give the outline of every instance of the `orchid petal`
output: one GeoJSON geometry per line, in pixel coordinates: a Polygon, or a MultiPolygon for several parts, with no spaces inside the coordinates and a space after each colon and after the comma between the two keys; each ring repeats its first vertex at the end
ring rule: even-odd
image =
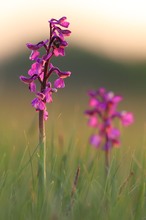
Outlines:
{"type": "Polygon", "coordinates": [[[64,80],[60,78],[56,80],[55,79],[54,86],[56,88],[64,88],[65,86],[64,80]]]}

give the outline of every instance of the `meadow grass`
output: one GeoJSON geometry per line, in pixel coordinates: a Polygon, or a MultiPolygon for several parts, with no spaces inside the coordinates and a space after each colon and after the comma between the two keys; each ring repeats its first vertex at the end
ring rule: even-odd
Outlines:
{"type": "Polygon", "coordinates": [[[17,147],[8,141],[4,142],[1,138],[0,175],[0,205],[1,209],[0,214],[0,219],[15,219],[23,220],[44,219],[42,220],[82,219],[86,220],[93,219],[109,219],[114,220],[118,219],[122,220],[145,219],[146,215],[145,207],[146,203],[145,180],[146,170],[146,158],[144,146],[139,150],[138,148],[133,149],[122,145],[120,149],[113,149],[111,153],[110,170],[108,176],[105,176],[104,157],[104,151],[93,149],[88,143],[89,129],[86,127],[80,136],[77,128],[73,128],[69,135],[64,134],[65,130],[56,129],[53,123],[49,128],[50,133],[47,137],[47,187],[44,204],[38,210],[37,201],[37,163],[38,159],[37,150],[37,145],[32,137],[30,142],[28,135],[26,133],[17,143],[17,147]],[[73,190],[74,179],[75,180],[77,169],[80,169],[76,185],[73,190]]]}
{"type": "MultiPolygon", "coordinates": [[[[108,176],[105,175],[104,156],[104,152],[93,148],[89,145],[88,140],[92,130],[86,126],[86,120],[83,114],[86,104],[72,106],[67,100],[62,103],[58,100],[54,101],[54,106],[49,105],[49,119],[46,124],[47,152],[47,187],[45,196],[45,200],[41,208],[38,209],[37,200],[37,191],[38,138],[37,126],[38,120],[37,114],[28,104],[30,100],[23,99],[20,106],[19,96],[17,101],[10,100],[9,104],[5,102],[5,108],[0,117],[1,122],[0,127],[0,132],[1,136],[0,141],[0,219],[4,220],[8,219],[13,220],[43,220],[82,220],[98,220],[96,219],[105,220],[142,220],[146,219],[146,213],[145,209],[146,203],[146,193],[145,188],[146,168],[145,137],[142,123],[144,123],[143,116],[137,111],[135,118],[139,118],[141,124],[136,123],[130,127],[121,129],[121,137],[122,143],[120,149],[113,149],[110,156],[110,168],[108,176]],[[76,185],[74,186],[76,175],[78,168],[80,170],[76,185]],[[11,105],[11,111],[16,114],[8,114],[9,110],[9,105],[11,105]],[[19,105],[19,109],[14,107],[19,105]]],[[[137,110],[138,105],[134,104],[135,107],[131,106],[128,110],[137,110]]],[[[80,99],[75,102],[79,102],[80,99]]]]}

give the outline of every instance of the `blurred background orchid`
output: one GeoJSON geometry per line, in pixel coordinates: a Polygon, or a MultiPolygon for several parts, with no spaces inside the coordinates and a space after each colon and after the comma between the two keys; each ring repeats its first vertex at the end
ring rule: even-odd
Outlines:
{"type": "Polygon", "coordinates": [[[113,147],[119,147],[120,143],[120,132],[119,128],[115,127],[115,119],[119,119],[125,127],[133,123],[134,119],[133,114],[130,112],[122,111],[118,111],[118,105],[122,100],[122,96],[117,96],[116,94],[115,96],[113,92],[107,92],[105,88],[100,88],[97,90],[93,91],[89,91],[89,94],[88,92],[90,98],[89,103],[90,109],[85,111],[85,114],[89,117],[88,124],[90,126],[94,128],[95,129],[94,133],[90,138],[90,142],[93,146],[97,148],[102,147],[103,150],[105,150],[105,165],[107,172],[109,169],[109,152],[112,148],[113,147]]]}
{"type": "Polygon", "coordinates": [[[88,92],[90,98],[89,103],[90,109],[85,111],[85,114],[89,117],[88,124],[90,126],[94,128],[95,130],[95,134],[93,134],[90,138],[90,142],[93,146],[97,148],[102,147],[103,150],[105,150],[105,165],[107,172],[109,168],[109,153],[113,146],[114,147],[119,147],[120,143],[120,132],[119,128],[115,127],[115,119],[119,119],[125,127],[133,123],[134,119],[133,114],[130,112],[122,111],[118,111],[118,105],[122,100],[122,96],[118,96],[116,95],[112,92],[107,92],[105,88],[100,88],[97,90],[88,92]]]}
{"type": "Polygon", "coordinates": [[[90,141],[93,146],[97,148],[101,146],[101,142],[103,144],[102,148],[107,151],[109,151],[112,147],[116,147],[120,145],[120,139],[119,141],[120,136],[120,132],[118,128],[115,128],[114,123],[115,119],[120,119],[123,125],[127,126],[134,122],[132,121],[134,120],[133,115],[131,112],[122,111],[120,112],[117,110],[119,102],[123,101],[121,96],[117,96],[112,92],[108,92],[103,88],[99,88],[98,90],[94,91],[90,91],[89,94],[90,98],[89,105],[91,109],[85,111],[85,113],[89,118],[88,125],[97,129],[96,134],[91,136],[91,137],[90,141]]]}

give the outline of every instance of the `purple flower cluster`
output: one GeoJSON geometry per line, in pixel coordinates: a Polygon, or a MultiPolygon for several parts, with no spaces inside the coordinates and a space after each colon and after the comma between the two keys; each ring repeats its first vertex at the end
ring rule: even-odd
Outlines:
{"type": "Polygon", "coordinates": [[[123,101],[121,96],[117,96],[112,92],[108,92],[103,88],[101,88],[96,91],[90,91],[89,94],[90,99],[89,102],[89,106],[92,108],[84,113],[89,117],[88,124],[88,125],[97,129],[96,134],[92,135],[90,139],[90,143],[95,147],[98,148],[103,145],[103,149],[107,151],[113,147],[118,147],[120,144],[120,133],[119,129],[115,128],[114,123],[114,119],[118,118],[119,119],[120,119],[123,125],[127,126],[134,122],[133,115],[131,112],[122,111],[122,112],[117,111],[117,107],[119,103],[119,102],[123,101]]]}
{"type": "Polygon", "coordinates": [[[36,98],[32,100],[32,105],[36,110],[37,111],[43,110],[44,112],[44,118],[46,121],[48,117],[48,113],[46,109],[46,103],[48,103],[52,102],[52,93],[57,91],[58,88],[64,88],[65,86],[64,79],[70,76],[72,72],[68,71],[62,71],[57,67],[53,66],[53,65],[50,61],[53,56],[64,56],[65,54],[65,48],[68,44],[66,40],[65,42],[65,37],[70,35],[71,31],[67,29],[69,25],[69,22],[66,21],[66,17],[63,17],[58,20],[54,19],[49,20],[50,28],[50,38],[44,41],[42,41],[36,44],[27,43],[27,47],[31,50],[31,54],[29,58],[29,59],[33,61],[33,63],[30,68],[28,72],[29,77],[21,76],[20,77],[21,81],[22,81],[27,84],[28,84],[30,91],[35,93],[36,97],[36,98]],[[57,78],[54,82],[53,87],[49,79],[52,74],[53,73],[57,74],[57,78]],[[36,84],[38,80],[41,86],[40,91],[37,91],[36,84]],[[41,57],[40,55],[39,49],[40,49],[44,47],[45,52],[41,57]],[[66,28],[66,29],[62,29],[62,28],[66,28]]]}

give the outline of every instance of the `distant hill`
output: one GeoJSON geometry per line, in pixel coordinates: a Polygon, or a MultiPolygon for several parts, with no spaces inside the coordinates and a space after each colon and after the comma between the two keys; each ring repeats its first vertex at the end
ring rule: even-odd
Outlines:
{"type": "MultiPolygon", "coordinates": [[[[59,57],[54,59],[53,63],[58,66],[62,70],[70,70],[72,73],[71,77],[68,81],[67,86],[73,89],[84,87],[88,88],[95,87],[104,86],[112,90],[112,89],[117,91],[121,93],[126,91],[124,90],[128,90],[132,92],[139,92],[146,91],[146,62],[140,63],[122,63],[107,59],[107,58],[93,54],[92,54],[87,51],[82,50],[76,47],[72,48],[67,48],[65,57],[59,57]]],[[[23,52],[12,58],[4,63],[1,63],[0,66],[1,83],[9,85],[12,87],[20,84],[19,79],[19,75],[27,75],[27,72],[30,67],[31,62],[28,58],[29,54],[29,50],[27,54],[23,53],[23,52]]]]}

